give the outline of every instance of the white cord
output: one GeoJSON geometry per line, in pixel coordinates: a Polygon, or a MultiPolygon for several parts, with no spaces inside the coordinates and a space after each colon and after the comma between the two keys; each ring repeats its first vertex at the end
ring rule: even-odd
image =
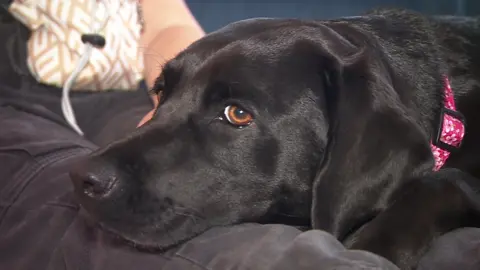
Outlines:
{"type": "MultiPolygon", "coordinates": [[[[89,61],[93,48],[91,44],[85,42],[85,49],[83,54],[79,62],[70,75],[67,79],[63,87],[62,92],[62,97],[61,104],[62,110],[64,117],[69,125],[79,134],[83,136],[84,134],[80,127],[78,126],[74,112],[71,103],[70,96],[69,96],[72,86],[75,82],[78,76],[85,67],[89,61]]],[[[99,32],[105,27],[110,15],[108,15],[104,22],[96,32],[94,28],[96,18],[97,4],[97,0],[93,0],[92,8],[91,13],[90,29],[92,34],[99,32]]]]}
{"type": "Polygon", "coordinates": [[[73,129],[79,134],[83,136],[83,132],[77,123],[74,111],[73,110],[69,94],[72,86],[75,82],[79,74],[84,68],[88,62],[91,55],[92,50],[93,46],[90,44],[85,44],[86,48],[79,62],[71,74],[66,81],[63,87],[62,92],[62,102],[61,100],[62,110],[63,114],[66,120],[73,129]]]}

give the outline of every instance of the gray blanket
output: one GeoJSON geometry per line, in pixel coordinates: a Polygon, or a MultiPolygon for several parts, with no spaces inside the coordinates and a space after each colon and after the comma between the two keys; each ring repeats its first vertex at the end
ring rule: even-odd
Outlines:
{"type": "MultiPolygon", "coordinates": [[[[342,270],[365,269],[400,270],[394,264],[383,258],[369,252],[357,250],[348,250],[330,234],[317,230],[302,232],[292,227],[280,225],[269,225],[246,224],[227,228],[214,228],[190,242],[176,252],[176,256],[189,260],[190,251],[206,244],[210,247],[217,247],[202,258],[197,257],[193,258],[201,265],[207,265],[210,270],[218,269],[257,270],[342,270]]],[[[466,228],[446,234],[435,242],[430,250],[422,259],[419,266],[418,270],[480,270],[480,229],[472,228],[466,228]]],[[[172,259],[168,269],[182,269],[183,260],[172,259]]]]}

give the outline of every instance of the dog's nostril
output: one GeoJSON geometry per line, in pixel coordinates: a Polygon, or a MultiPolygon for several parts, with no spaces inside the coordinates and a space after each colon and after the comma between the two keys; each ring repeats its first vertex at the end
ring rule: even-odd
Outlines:
{"type": "Polygon", "coordinates": [[[112,163],[99,158],[90,158],[77,164],[70,172],[70,176],[73,183],[75,193],[79,196],[80,199],[95,200],[103,200],[113,196],[116,194],[115,190],[119,190],[121,177],[119,177],[119,169],[111,164],[112,163]]]}
{"type": "Polygon", "coordinates": [[[116,177],[113,175],[99,173],[87,172],[78,173],[78,172],[72,172],[71,175],[76,191],[86,196],[94,199],[98,199],[107,196],[114,187],[116,182],[116,177]]]}
{"type": "Polygon", "coordinates": [[[103,195],[108,192],[108,187],[107,181],[102,181],[98,176],[91,174],[87,174],[84,178],[82,184],[82,188],[84,193],[89,196],[99,196],[103,195]]]}

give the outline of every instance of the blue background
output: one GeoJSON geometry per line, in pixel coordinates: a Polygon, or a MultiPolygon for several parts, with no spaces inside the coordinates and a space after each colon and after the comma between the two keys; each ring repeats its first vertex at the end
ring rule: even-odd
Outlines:
{"type": "Polygon", "coordinates": [[[429,14],[472,15],[480,15],[480,0],[296,0],[262,0],[258,1],[250,0],[188,0],[186,1],[197,19],[207,32],[215,30],[231,22],[252,17],[286,17],[297,18],[326,19],[336,17],[357,15],[369,9],[376,7],[402,7],[415,10],[429,14]]]}

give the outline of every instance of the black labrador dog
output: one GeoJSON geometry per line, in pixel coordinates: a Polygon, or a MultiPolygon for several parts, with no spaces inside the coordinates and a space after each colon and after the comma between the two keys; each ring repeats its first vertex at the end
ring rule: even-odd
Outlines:
{"type": "Polygon", "coordinates": [[[233,23],[199,40],[166,64],[153,90],[161,93],[161,103],[153,120],[124,139],[114,142],[92,154],[71,173],[76,192],[82,205],[103,227],[140,247],[162,250],[187,240],[212,227],[248,222],[282,223],[324,230],[333,234],[349,247],[368,250],[384,256],[404,269],[412,268],[435,237],[457,228],[480,225],[479,162],[480,134],[480,20],[472,18],[428,17],[404,10],[379,9],[362,16],[323,21],[260,18],[233,23]],[[447,162],[438,171],[434,162],[442,163],[450,152],[447,162]],[[450,97],[450,80],[454,98],[450,97]],[[448,140],[456,136],[456,143],[448,140]]]}

